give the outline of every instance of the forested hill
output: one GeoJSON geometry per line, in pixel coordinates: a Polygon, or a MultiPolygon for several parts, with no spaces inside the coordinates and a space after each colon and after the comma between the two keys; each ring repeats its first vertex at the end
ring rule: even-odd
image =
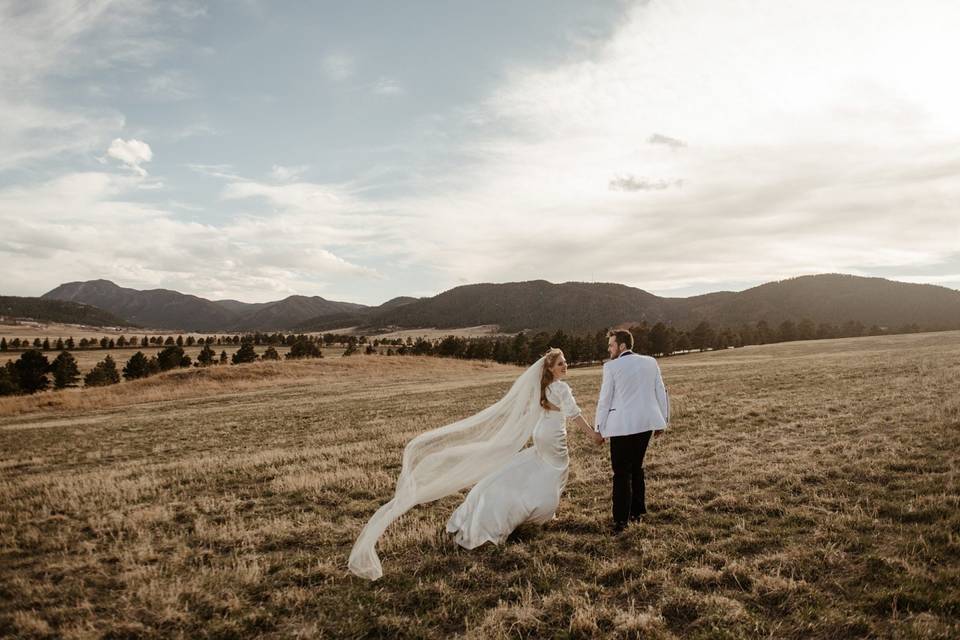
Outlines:
{"type": "Polygon", "coordinates": [[[121,327],[132,326],[129,322],[105,310],[89,305],[73,302],[57,300],[51,300],[35,297],[0,296],[0,315],[8,318],[29,319],[43,322],[121,327]]]}
{"type": "Polygon", "coordinates": [[[587,283],[553,284],[542,280],[516,283],[467,285],[393,309],[388,309],[365,318],[354,318],[367,327],[426,327],[449,328],[497,323],[506,332],[533,329],[593,330],[614,325],[662,322],[687,329],[705,319],[717,327],[764,321],[770,324],[808,319],[816,323],[860,322],[866,326],[897,327],[914,324],[926,330],[960,328],[960,291],[938,286],[897,282],[884,279],[838,274],[821,274],[772,282],[740,292],[720,292],[686,298],[663,298],[639,289],[617,284],[587,283]]]}
{"type": "Polygon", "coordinates": [[[246,303],[233,300],[213,301],[164,289],[144,291],[124,288],[105,280],[67,283],[46,294],[42,298],[80,302],[103,309],[132,324],[154,328],[193,330],[325,331],[353,326],[366,333],[393,328],[431,328],[447,329],[484,325],[498,325],[503,332],[560,329],[573,332],[592,331],[609,326],[660,322],[680,328],[691,328],[704,320],[718,327],[731,327],[763,321],[774,326],[784,321],[838,324],[853,322],[892,329],[913,325],[924,330],[960,328],[960,291],[932,285],[914,284],[842,274],[820,274],[772,282],[739,292],[718,292],[685,298],[663,297],[623,284],[571,282],[556,284],[541,280],[496,284],[485,283],[460,286],[428,298],[397,297],[377,307],[326,300],[320,297],[294,296],[268,303],[246,303]]]}
{"type": "Polygon", "coordinates": [[[430,327],[447,328],[496,324],[504,333],[533,328],[561,328],[572,331],[593,330],[629,319],[645,318],[652,322],[667,320],[676,315],[674,301],[656,296],[642,290],[618,284],[594,283],[572,283],[555,284],[542,280],[515,283],[467,285],[455,288],[436,296],[386,310],[372,317],[367,323],[408,327],[430,327]]]}
{"type": "Polygon", "coordinates": [[[311,297],[295,295],[276,301],[264,303],[246,303],[233,300],[215,301],[166,289],[141,290],[121,287],[107,279],[63,284],[43,295],[44,299],[76,301],[98,306],[139,325],[163,329],[197,331],[214,331],[218,330],[255,331],[289,330],[308,319],[331,314],[360,312],[367,307],[356,303],[330,301],[318,296],[311,297]]]}

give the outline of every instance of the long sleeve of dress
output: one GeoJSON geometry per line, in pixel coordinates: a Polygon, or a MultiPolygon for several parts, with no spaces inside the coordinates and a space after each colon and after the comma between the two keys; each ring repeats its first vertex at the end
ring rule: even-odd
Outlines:
{"type": "Polygon", "coordinates": [[[564,383],[559,385],[560,408],[564,418],[569,419],[574,418],[581,414],[581,410],[576,403],[571,388],[564,383]]]}

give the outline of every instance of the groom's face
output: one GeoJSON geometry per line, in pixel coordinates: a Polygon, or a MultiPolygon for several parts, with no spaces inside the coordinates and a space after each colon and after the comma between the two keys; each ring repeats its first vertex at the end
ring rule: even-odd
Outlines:
{"type": "Polygon", "coordinates": [[[608,341],[608,352],[611,359],[616,359],[625,349],[620,346],[616,340],[616,336],[611,336],[608,341]]]}

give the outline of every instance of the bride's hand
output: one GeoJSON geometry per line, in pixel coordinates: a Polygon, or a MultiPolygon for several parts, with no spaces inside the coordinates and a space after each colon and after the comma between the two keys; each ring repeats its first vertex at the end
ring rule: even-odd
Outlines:
{"type": "Polygon", "coordinates": [[[605,440],[602,435],[598,432],[594,431],[596,432],[593,432],[593,440],[595,444],[600,445],[604,444],[605,440]]]}

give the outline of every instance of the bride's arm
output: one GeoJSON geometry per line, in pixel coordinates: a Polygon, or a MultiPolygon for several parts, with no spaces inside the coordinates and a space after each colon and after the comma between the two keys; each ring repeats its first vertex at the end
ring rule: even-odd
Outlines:
{"type": "Polygon", "coordinates": [[[582,415],[578,415],[571,420],[583,429],[591,440],[596,444],[603,444],[604,440],[603,436],[587,423],[582,415]]]}

